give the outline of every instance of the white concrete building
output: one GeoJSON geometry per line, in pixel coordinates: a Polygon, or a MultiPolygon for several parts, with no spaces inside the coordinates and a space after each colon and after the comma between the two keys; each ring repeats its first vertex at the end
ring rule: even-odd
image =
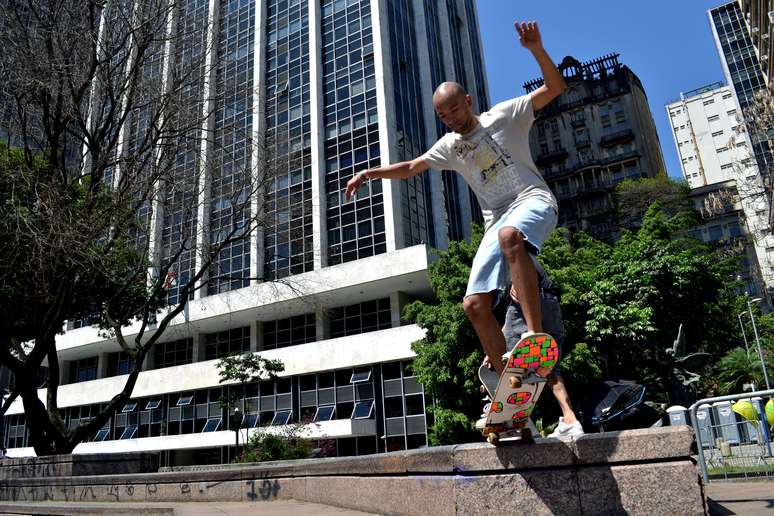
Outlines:
{"type": "Polygon", "coordinates": [[[730,87],[719,82],[685,93],[681,93],[680,99],[666,106],[672,128],[672,132],[685,180],[694,188],[725,181],[736,177],[734,170],[735,164],[745,164],[750,175],[757,174],[757,167],[750,159],[754,159],[743,123],[740,110],[730,87]]]}
{"type": "MultiPolygon", "coordinates": [[[[762,193],[760,173],[745,126],[737,98],[730,86],[719,82],[681,94],[679,99],[666,106],[684,178],[694,192],[694,199],[702,199],[701,210],[708,219],[715,219],[722,214],[726,216],[735,210],[724,207],[729,198],[736,199],[730,204],[738,206],[744,235],[748,235],[757,266],[749,268],[748,285],[753,295],[762,295],[774,287],[774,258],[769,251],[771,238],[768,234],[767,207],[762,193]],[[712,204],[723,204],[714,210],[712,204]]],[[[720,225],[713,223],[711,232],[704,231],[705,241],[716,241],[720,239],[720,225]]],[[[732,236],[738,236],[735,228],[731,228],[732,236]]],[[[724,224],[726,232],[730,229],[724,224]]]]}
{"type": "MultiPolygon", "coordinates": [[[[423,153],[443,132],[431,105],[432,90],[443,80],[456,80],[470,89],[477,110],[489,107],[475,1],[441,0],[414,2],[407,0],[190,0],[181,14],[210,20],[211,62],[219,63],[213,88],[231,88],[233,105],[217,106],[232,125],[290,138],[290,144],[272,151],[286,153],[290,165],[271,193],[277,223],[247,245],[233,246],[220,265],[245,280],[211,281],[200,290],[150,353],[134,389],[133,398],[91,441],[77,446],[75,453],[163,449],[163,464],[219,463],[230,458],[235,436],[217,400],[223,391],[214,362],[230,352],[251,350],[283,361],[286,369],[278,379],[251,386],[243,412],[248,431],[280,431],[285,424],[314,419],[307,429],[311,437],[334,440],[337,455],[352,455],[426,446],[427,398],[407,367],[414,356],[410,344],[424,336],[420,327],[401,323],[400,313],[407,301],[432,298],[427,272],[429,247],[446,247],[450,239],[469,238],[471,218],[480,217],[474,198],[458,175],[433,171],[408,181],[372,180],[355,202],[340,203],[344,184],[359,169],[398,161],[423,153]],[[283,279],[283,283],[259,282],[255,278],[283,279]]],[[[102,335],[86,321],[72,321],[57,343],[63,369],[59,401],[69,425],[88,418],[121,389],[130,364],[115,341],[102,335]]],[[[31,455],[21,402],[16,401],[6,414],[6,437],[10,455],[31,455]]],[[[199,203],[213,212],[196,220],[219,220],[217,194],[213,189],[211,202],[199,203]]],[[[254,159],[255,154],[244,144],[233,151],[233,159],[254,159]]],[[[160,235],[182,230],[156,218],[160,235]]],[[[231,130],[214,126],[216,136],[231,130]]]]}

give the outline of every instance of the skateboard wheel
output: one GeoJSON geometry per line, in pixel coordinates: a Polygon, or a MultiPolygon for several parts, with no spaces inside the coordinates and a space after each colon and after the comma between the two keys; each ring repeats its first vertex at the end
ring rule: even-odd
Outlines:
{"type": "Polygon", "coordinates": [[[479,390],[481,394],[486,394],[486,387],[482,385],[481,385],[479,390]]]}
{"type": "Polygon", "coordinates": [[[512,388],[519,388],[521,385],[519,378],[515,376],[511,376],[509,379],[511,389],[512,388]]]}
{"type": "Polygon", "coordinates": [[[524,441],[529,441],[533,440],[532,431],[527,427],[521,429],[521,439],[524,441]]]}
{"type": "Polygon", "coordinates": [[[499,434],[495,432],[489,432],[487,436],[487,440],[489,444],[495,445],[499,443],[499,434]]]}

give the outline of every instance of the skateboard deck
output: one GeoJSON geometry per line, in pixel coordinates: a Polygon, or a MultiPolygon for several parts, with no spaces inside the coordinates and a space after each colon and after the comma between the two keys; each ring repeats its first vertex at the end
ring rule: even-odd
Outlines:
{"type": "Polygon", "coordinates": [[[503,375],[499,377],[495,392],[491,395],[492,375],[496,375],[493,370],[489,373],[479,370],[479,376],[485,388],[490,394],[491,401],[483,427],[483,433],[491,444],[496,444],[501,438],[519,436],[526,441],[532,438],[531,433],[527,426],[532,412],[545,385],[546,379],[559,360],[557,343],[550,335],[541,333],[531,335],[520,340],[509,354],[503,375]]]}
{"type": "MultiPolygon", "coordinates": [[[[492,369],[482,365],[479,369],[479,378],[481,382],[481,392],[484,396],[483,401],[485,401],[484,414],[488,412],[491,406],[491,401],[494,397],[500,376],[492,369]]],[[[524,430],[528,429],[536,434],[537,432],[530,418],[528,420],[525,429],[517,429],[511,428],[503,429],[499,434],[500,440],[521,439],[525,437],[528,441],[532,435],[527,435],[524,430]]],[[[538,400],[544,386],[545,382],[535,384],[538,388],[533,397],[538,400]]],[[[480,430],[484,428],[483,420],[479,420],[475,426],[480,430]]]]}

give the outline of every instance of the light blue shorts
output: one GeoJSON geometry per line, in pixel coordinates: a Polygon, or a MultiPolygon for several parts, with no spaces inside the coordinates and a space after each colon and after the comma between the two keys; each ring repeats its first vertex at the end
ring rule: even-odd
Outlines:
{"type": "Polygon", "coordinates": [[[511,282],[508,263],[500,247],[498,234],[500,229],[504,227],[513,227],[520,231],[524,237],[527,245],[528,252],[534,255],[538,255],[545,240],[557,225],[557,213],[553,207],[541,199],[533,198],[511,208],[502,215],[491,225],[484,235],[473,261],[465,297],[474,294],[488,293],[498,291],[493,303],[497,300],[511,282]]]}

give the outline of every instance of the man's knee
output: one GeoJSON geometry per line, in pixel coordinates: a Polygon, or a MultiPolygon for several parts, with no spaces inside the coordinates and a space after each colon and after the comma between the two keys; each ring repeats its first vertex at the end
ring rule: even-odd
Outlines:
{"type": "Polygon", "coordinates": [[[505,256],[510,259],[522,253],[526,253],[526,247],[524,238],[522,234],[518,229],[511,227],[503,227],[498,232],[498,237],[500,246],[505,256]]]}
{"type": "Polygon", "coordinates": [[[474,320],[479,318],[491,310],[491,301],[489,296],[482,294],[473,294],[464,298],[463,303],[463,308],[469,319],[474,320]]]}

